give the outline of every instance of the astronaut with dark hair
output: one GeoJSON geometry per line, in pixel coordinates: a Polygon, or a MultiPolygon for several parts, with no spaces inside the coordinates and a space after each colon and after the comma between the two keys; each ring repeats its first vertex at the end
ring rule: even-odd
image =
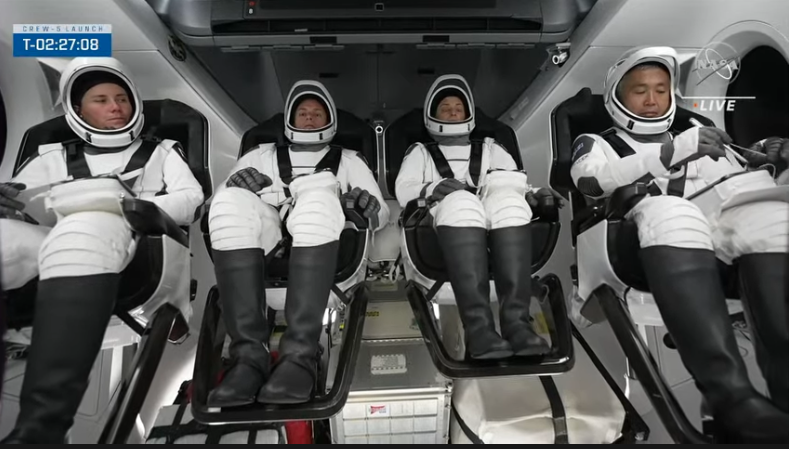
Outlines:
{"type": "MultiPolygon", "coordinates": [[[[734,442],[789,442],[789,287],[786,281],[789,270],[789,202],[767,170],[747,171],[725,147],[733,140],[719,128],[695,126],[675,136],[669,132],[676,109],[675,90],[680,76],[676,51],[668,47],[639,47],[627,51],[607,73],[603,99],[616,127],[599,135],[583,134],[574,141],[571,175],[579,191],[592,198],[606,198],[617,188],[637,182],[650,184],[650,194],[635,205],[626,217],[637,224],[641,259],[651,292],[681,357],[713,411],[714,418],[734,442]],[[757,359],[768,385],[770,400],[760,395],[751,384],[732,329],[716,259],[738,265],[743,302],[752,327],[757,359]],[[709,197],[685,198],[706,188],[711,188],[724,201],[710,202],[709,197]],[[753,198],[728,207],[725,201],[746,190],[753,198]]],[[[773,138],[751,145],[754,164],[766,163],[784,143],[773,138]]]]}
{"type": "Polygon", "coordinates": [[[76,58],[69,63],[61,75],[60,88],[67,123],[80,140],[70,155],[62,143],[41,145],[37,154],[25,163],[11,182],[0,184],[0,256],[2,260],[2,290],[16,289],[39,277],[32,338],[20,400],[20,410],[15,429],[4,442],[25,443],[63,443],[88,385],[89,377],[115,306],[121,273],[135,255],[136,247],[134,233],[120,211],[96,207],[96,198],[117,195],[109,186],[121,187],[117,180],[99,178],[104,175],[118,175],[138,198],[152,202],[180,225],[190,226],[204,200],[203,191],[184,159],[180,143],[171,140],[149,141],[141,138],[144,121],[141,97],[123,65],[114,58],[76,58]],[[16,199],[23,189],[56,184],[52,189],[69,188],[65,181],[84,180],[68,194],[72,205],[82,204],[81,209],[60,217],[52,228],[25,221],[24,204],[16,199]]]}
{"type": "Polygon", "coordinates": [[[531,297],[531,230],[532,208],[561,202],[561,197],[550,189],[531,189],[525,172],[519,171],[513,157],[490,137],[480,142],[471,142],[470,136],[475,127],[474,100],[466,80],[461,75],[445,75],[437,79],[427,94],[424,109],[424,122],[433,142],[415,142],[407,152],[396,180],[396,196],[402,207],[416,198],[428,199],[446,268],[464,326],[466,347],[472,359],[500,359],[514,356],[527,356],[548,352],[549,346],[533,329],[529,319],[529,308],[531,297]],[[490,303],[488,248],[491,256],[497,296],[500,304],[501,336],[496,330],[490,303]]]}

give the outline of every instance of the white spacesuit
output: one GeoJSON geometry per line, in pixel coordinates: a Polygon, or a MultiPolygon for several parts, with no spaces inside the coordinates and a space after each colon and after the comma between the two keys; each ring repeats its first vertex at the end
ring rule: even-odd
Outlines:
{"type": "Polygon", "coordinates": [[[636,204],[626,217],[638,225],[641,258],[651,290],[681,356],[722,426],[735,440],[786,442],[789,417],[774,407],[787,411],[789,396],[789,345],[787,311],[788,290],[784,280],[789,269],[789,208],[768,171],[759,170],[731,177],[722,183],[716,183],[721,177],[746,171],[724,147],[732,138],[716,128],[694,127],[673,137],[670,131],[676,108],[674,92],[680,71],[675,51],[667,47],[646,47],[629,50],[606,75],[604,102],[616,126],[600,135],[581,134],[573,144],[572,179],[581,192],[593,198],[607,197],[617,188],[639,181],[650,184],[650,195],[636,204]],[[732,332],[715,256],[727,263],[738,263],[744,301],[755,331],[756,354],[768,384],[773,404],[753,390],[732,332]],[[753,197],[729,207],[722,202],[746,191],[753,197]]]}
{"type": "MultiPolygon", "coordinates": [[[[436,79],[425,100],[424,113],[425,126],[435,142],[413,144],[406,154],[396,180],[396,196],[402,207],[416,198],[428,198],[447,270],[461,315],[469,354],[474,359],[491,359],[548,352],[547,344],[533,330],[528,320],[531,294],[531,236],[529,224],[532,218],[532,210],[526,198],[532,194],[526,174],[519,170],[511,155],[494,140],[470,141],[470,135],[475,126],[474,102],[470,88],[464,78],[458,75],[446,75],[436,79]],[[490,291],[488,267],[488,247],[489,243],[499,301],[502,337],[496,331],[490,306],[490,291]]],[[[553,197],[549,190],[542,189],[537,196],[543,200],[553,197]]]]}
{"type": "MultiPolygon", "coordinates": [[[[153,202],[180,224],[190,225],[204,199],[202,189],[183,158],[179,144],[173,141],[152,141],[140,137],[144,119],[141,98],[120,62],[112,58],[77,58],[70,62],[61,75],[60,90],[68,124],[79,138],[63,144],[42,145],[35,156],[25,163],[12,182],[3,185],[3,216],[0,222],[3,290],[17,288],[39,276],[31,347],[20,402],[20,412],[15,430],[7,441],[61,442],[70,427],[87,385],[89,375],[113,310],[121,272],[133,257],[136,245],[132,230],[119,212],[93,211],[90,200],[85,200],[82,210],[59,217],[53,228],[35,225],[21,219],[23,205],[13,199],[21,189],[117,173],[139,198],[153,202]]],[[[96,195],[97,191],[84,191],[75,195],[96,195]]]]}
{"type": "Polygon", "coordinates": [[[310,400],[316,374],[316,359],[323,315],[334,279],[340,237],[345,221],[341,200],[350,201],[370,220],[373,231],[388,223],[389,211],[371,171],[359,153],[330,144],[338,127],[335,103],[323,84],[312,81],[299,81],[292,87],[286,103],[284,132],[291,145],[263,144],[243,156],[232,170],[229,179],[217,191],[209,211],[209,224],[217,282],[223,307],[223,315],[231,340],[230,350],[234,365],[208,399],[209,406],[227,407],[248,404],[256,400],[267,403],[302,403],[310,400]],[[269,331],[265,317],[264,257],[282,238],[283,221],[292,239],[285,310],[288,327],[280,342],[280,358],[269,381],[270,361],[268,346],[269,331]]]}

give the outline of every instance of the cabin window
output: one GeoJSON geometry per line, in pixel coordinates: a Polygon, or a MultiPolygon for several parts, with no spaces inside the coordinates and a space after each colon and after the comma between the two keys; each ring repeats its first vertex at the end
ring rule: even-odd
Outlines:
{"type": "Polygon", "coordinates": [[[746,99],[738,100],[733,110],[725,112],[725,125],[728,133],[736,143],[745,146],[769,136],[789,137],[789,67],[789,63],[779,51],[769,46],[758,46],[741,57],[740,71],[735,80],[729,85],[726,95],[730,97],[750,97],[746,99]]]}

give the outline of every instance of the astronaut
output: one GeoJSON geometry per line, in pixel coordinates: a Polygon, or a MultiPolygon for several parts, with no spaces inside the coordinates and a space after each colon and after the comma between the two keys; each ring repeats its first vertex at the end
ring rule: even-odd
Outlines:
{"type": "Polygon", "coordinates": [[[202,189],[183,158],[179,143],[167,140],[152,144],[140,138],[144,118],[141,98],[123,65],[113,58],[76,58],[69,63],[61,75],[60,90],[67,123],[81,141],[73,146],[76,152],[70,157],[62,144],[41,145],[37,154],[26,163],[12,181],[0,186],[0,256],[2,260],[2,286],[4,290],[19,288],[39,276],[32,338],[20,400],[20,410],[15,429],[4,442],[63,443],[87,387],[91,370],[100,349],[105,331],[111,317],[118,292],[120,275],[135,253],[136,243],[132,230],[120,213],[83,211],[60,217],[53,228],[36,225],[24,219],[25,204],[15,199],[21,190],[68,180],[89,178],[118,172],[138,198],[153,202],[179,224],[189,226],[204,199],[202,189]]]}
{"type": "Polygon", "coordinates": [[[428,200],[446,267],[459,309],[469,355],[474,359],[495,359],[544,353],[549,350],[547,343],[535,333],[529,321],[529,306],[531,298],[531,234],[529,225],[533,215],[532,206],[553,205],[555,200],[561,204],[561,197],[550,189],[543,189],[533,192],[527,181],[526,173],[518,170],[514,159],[493,139],[487,138],[482,142],[470,141],[470,135],[475,126],[474,101],[466,80],[461,75],[446,75],[438,78],[429,90],[424,107],[424,123],[434,142],[413,144],[407,152],[396,181],[396,196],[402,207],[414,199],[423,198],[428,200]],[[488,248],[490,249],[497,296],[500,303],[501,336],[497,333],[490,303],[488,248]]]}
{"type": "Polygon", "coordinates": [[[325,87],[317,81],[299,81],[292,88],[286,101],[284,133],[291,145],[262,144],[238,160],[227,181],[217,191],[209,211],[209,227],[215,270],[225,324],[231,339],[230,352],[233,364],[218,387],[210,393],[207,404],[214,407],[232,407],[258,402],[273,404],[291,404],[308,402],[314,394],[322,320],[336,272],[340,235],[345,223],[342,205],[351,202],[371,223],[370,229],[375,230],[387,224],[389,211],[371,171],[359,153],[330,144],[337,131],[337,112],[334,101],[325,87]],[[279,359],[270,376],[269,331],[265,315],[264,258],[282,238],[283,222],[292,239],[285,309],[287,328],[280,342],[279,359]]]}
{"type": "MultiPolygon", "coordinates": [[[[616,126],[600,135],[580,135],[573,144],[572,179],[580,191],[591,198],[605,198],[617,188],[639,181],[650,184],[651,194],[638,203],[626,216],[638,225],[641,259],[647,279],[662,316],[683,360],[713,411],[714,417],[736,442],[788,442],[789,406],[787,303],[789,292],[784,280],[789,269],[789,205],[776,194],[775,182],[767,171],[759,170],[732,177],[714,187],[724,200],[747,190],[756,198],[728,208],[715,203],[684,199],[726,176],[746,170],[724,147],[732,139],[718,128],[697,126],[675,136],[668,132],[676,110],[675,88],[680,77],[676,52],[670,47],[639,47],[627,51],[606,75],[603,101],[616,126]],[[772,402],[759,394],[751,385],[733,333],[715,257],[726,263],[738,262],[745,307],[753,327],[757,359],[769,388],[772,402]]],[[[773,147],[759,142],[750,149],[763,152],[773,147]]]]}

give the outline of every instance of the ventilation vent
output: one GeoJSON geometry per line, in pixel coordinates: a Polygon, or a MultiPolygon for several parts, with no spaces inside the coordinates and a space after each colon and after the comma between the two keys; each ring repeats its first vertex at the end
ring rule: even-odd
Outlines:
{"type": "Polygon", "coordinates": [[[361,18],[359,19],[273,19],[235,22],[213,25],[212,30],[215,35],[238,35],[251,34],[258,35],[355,33],[416,33],[420,32],[427,33],[447,32],[456,33],[481,33],[492,32],[507,33],[540,32],[543,26],[539,21],[511,18],[361,18]]]}

